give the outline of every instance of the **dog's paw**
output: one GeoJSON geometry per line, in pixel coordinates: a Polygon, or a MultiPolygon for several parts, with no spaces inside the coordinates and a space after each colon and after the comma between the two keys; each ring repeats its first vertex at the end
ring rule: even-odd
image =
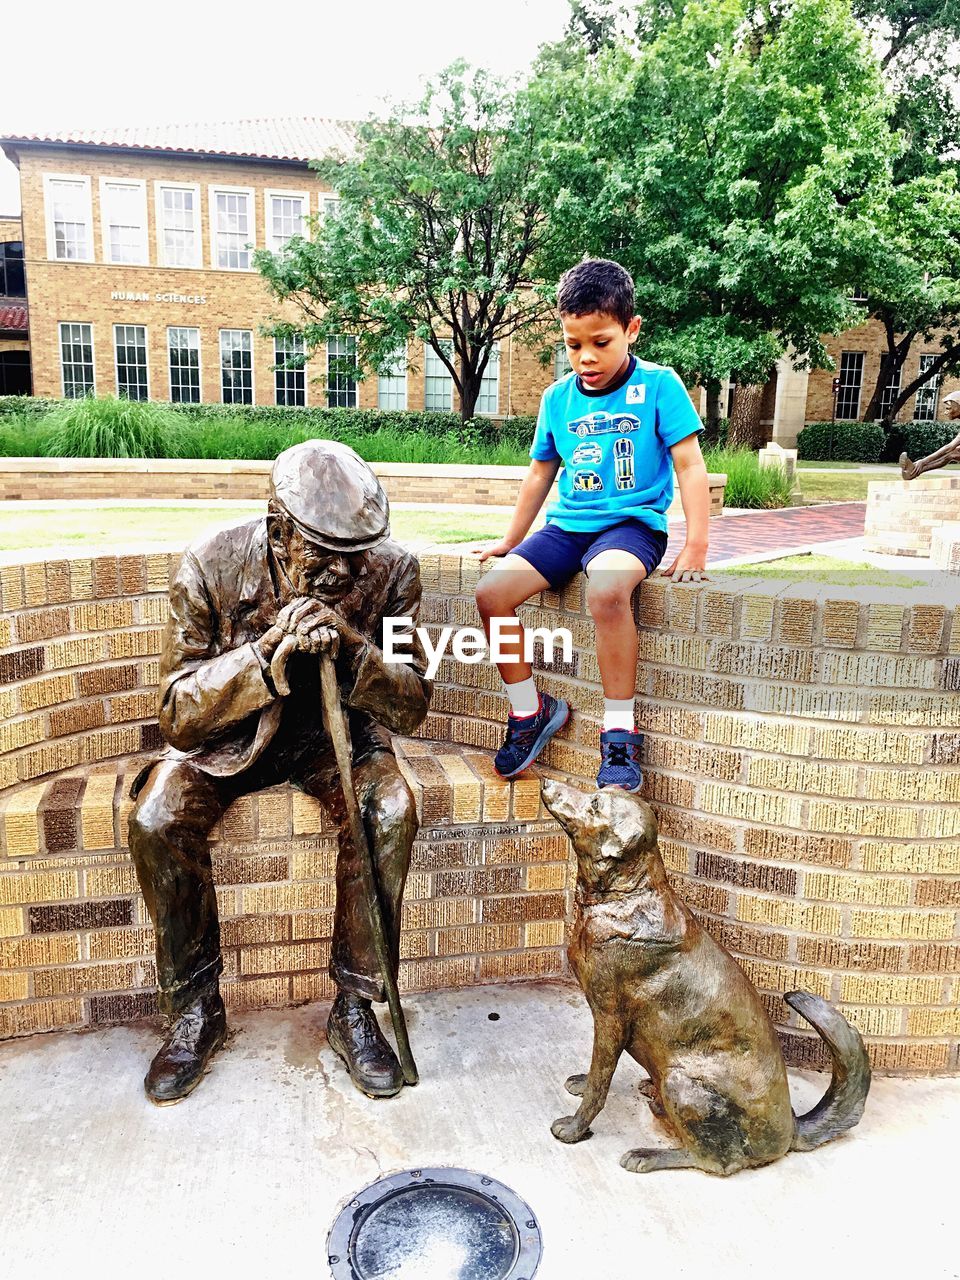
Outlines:
{"type": "Polygon", "coordinates": [[[551,1126],[551,1132],[555,1138],[565,1143],[575,1143],[589,1136],[590,1132],[589,1128],[581,1123],[576,1116],[567,1116],[555,1120],[551,1126]]]}
{"type": "Polygon", "coordinates": [[[587,1081],[587,1074],[573,1074],[566,1079],[564,1086],[567,1092],[576,1097],[582,1097],[587,1081]]]}
{"type": "Polygon", "coordinates": [[[661,1165],[658,1158],[662,1153],[654,1149],[633,1149],[624,1153],[619,1162],[622,1168],[630,1172],[643,1173],[654,1171],[661,1165]]]}

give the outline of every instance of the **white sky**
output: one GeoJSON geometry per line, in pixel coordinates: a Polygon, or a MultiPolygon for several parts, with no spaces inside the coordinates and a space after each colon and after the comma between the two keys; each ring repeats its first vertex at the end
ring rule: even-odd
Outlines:
{"type": "MultiPolygon", "coordinates": [[[[484,4],[456,6],[448,0],[357,0],[354,4],[252,5],[221,0],[196,0],[180,5],[158,0],[132,6],[128,0],[88,0],[78,9],[74,0],[10,5],[4,20],[4,44],[9,53],[0,82],[0,136],[72,127],[234,119],[261,116],[312,115],[362,119],[385,97],[403,100],[417,95],[421,81],[460,56],[505,76],[526,69],[541,43],[561,36],[569,11],[567,0],[485,0],[484,4]]],[[[0,153],[0,213],[19,212],[19,190],[15,168],[0,153]]]]}

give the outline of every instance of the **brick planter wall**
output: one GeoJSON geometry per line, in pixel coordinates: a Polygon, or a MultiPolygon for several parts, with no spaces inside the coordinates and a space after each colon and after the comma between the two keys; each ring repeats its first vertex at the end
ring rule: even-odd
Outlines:
{"type": "Polygon", "coordinates": [[[960,474],[942,474],[924,475],[914,481],[869,482],[865,522],[865,549],[876,553],[923,557],[930,557],[933,534],[943,523],[960,520],[960,474]]]}
{"type": "MultiPolygon", "coordinates": [[[[951,606],[905,594],[902,602],[846,598],[837,587],[778,589],[778,584],[678,587],[654,582],[639,593],[641,718],[647,730],[645,794],[659,814],[663,857],[677,887],[760,987],[792,1063],[822,1065],[819,1041],[790,1015],[778,993],[796,986],[827,995],[862,1029],[879,1072],[931,1074],[957,1072],[960,1037],[960,625],[951,606]]],[[[0,1035],[135,1017],[153,1008],[151,932],[125,847],[125,781],[137,756],[156,747],[155,691],[168,573],[176,558],[163,554],[27,563],[0,572],[0,1035]]],[[[422,740],[402,744],[403,766],[417,794],[423,821],[405,913],[403,984],[411,989],[564,974],[563,933],[572,905],[573,870],[564,839],[541,807],[533,777],[508,786],[493,777],[488,751],[498,745],[506,704],[492,668],[443,663],[422,740]]],[[[282,787],[236,805],[223,819],[214,847],[227,961],[226,995],[234,1008],[325,997],[333,848],[314,806],[282,787]]],[[[561,598],[549,593],[526,609],[529,621],[572,629],[576,650],[571,666],[542,676],[543,687],[569,698],[576,715],[545,756],[545,768],[578,781],[593,779],[601,699],[589,617],[577,582],[561,598]]],[[[475,624],[476,561],[424,557],[424,622],[475,624]]]]}

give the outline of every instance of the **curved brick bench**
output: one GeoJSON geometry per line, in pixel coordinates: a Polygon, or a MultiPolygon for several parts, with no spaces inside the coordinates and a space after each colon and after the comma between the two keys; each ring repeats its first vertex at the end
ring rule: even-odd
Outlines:
{"type": "MultiPolygon", "coordinates": [[[[822,1065],[820,1043],[791,1018],[778,993],[798,985],[830,997],[862,1029],[878,1071],[934,1074],[958,1070],[960,958],[960,622],[944,603],[843,598],[835,586],[814,593],[764,582],[678,588],[653,582],[639,596],[641,714],[647,728],[645,793],[659,814],[664,858],[678,889],[733,952],[762,991],[792,1063],[822,1065]]],[[[171,558],[164,554],[23,564],[0,570],[0,840],[0,1034],[132,1018],[152,1008],[151,934],[125,848],[125,777],[156,743],[155,686],[171,558]]],[[[423,737],[400,743],[400,758],[418,796],[423,821],[405,906],[402,983],[409,989],[564,974],[563,929],[570,910],[573,872],[565,840],[541,809],[534,777],[508,785],[493,777],[489,753],[499,742],[506,706],[493,669],[443,662],[423,737]]],[[[214,850],[223,920],[227,998],[235,1008],[325,997],[334,850],[310,801],[282,787],[238,802],[224,817],[214,850]]],[[[568,697],[577,713],[546,754],[545,768],[578,781],[593,779],[602,696],[579,582],[559,597],[549,592],[527,609],[528,622],[572,629],[576,647],[571,663],[542,676],[544,687],[568,697]]],[[[476,561],[424,557],[424,622],[475,624],[476,561]]]]}
{"type": "Polygon", "coordinates": [[[864,544],[866,550],[878,553],[920,557],[930,557],[932,539],[937,528],[945,522],[960,520],[960,473],[943,471],[922,476],[913,481],[869,482],[865,517],[864,544]]]}

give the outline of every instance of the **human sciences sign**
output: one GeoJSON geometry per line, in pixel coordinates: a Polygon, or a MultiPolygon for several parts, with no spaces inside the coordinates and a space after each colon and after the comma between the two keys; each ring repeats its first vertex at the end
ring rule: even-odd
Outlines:
{"type": "Polygon", "coordinates": [[[174,303],[202,305],[207,304],[207,296],[203,294],[185,294],[174,292],[159,292],[115,290],[110,293],[110,301],[174,303]]]}

